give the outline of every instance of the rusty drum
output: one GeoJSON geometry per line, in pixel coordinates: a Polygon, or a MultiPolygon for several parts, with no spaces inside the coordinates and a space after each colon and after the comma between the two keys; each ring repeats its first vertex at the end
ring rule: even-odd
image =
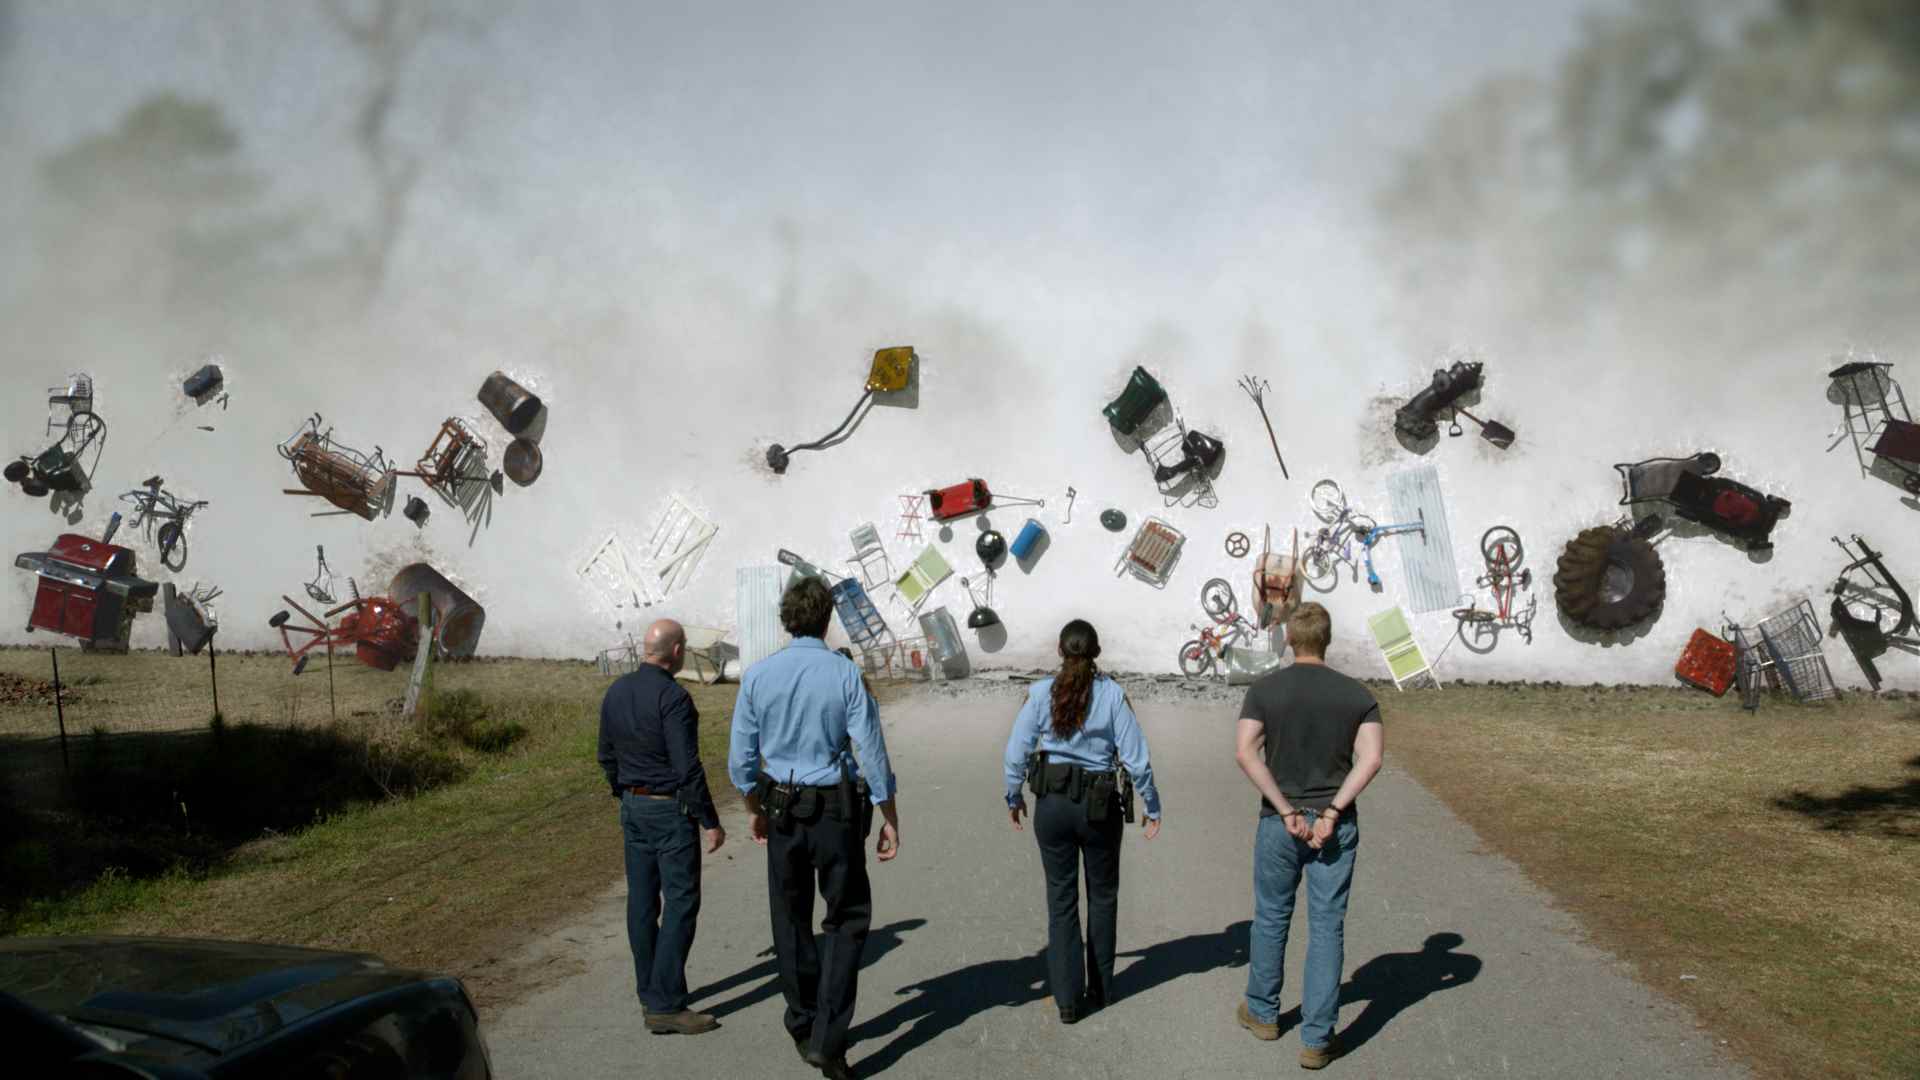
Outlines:
{"type": "Polygon", "coordinates": [[[501,371],[496,371],[486,378],[477,395],[479,401],[502,425],[509,433],[519,437],[535,422],[543,408],[542,400],[501,371]]]}
{"type": "Polygon", "coordinates": [[[402,568],[392,579],[388,594],[403,611],[417,611],[418,596],[426,595],[431,601],[442,656],[456,659],[469,658],[474,655],[485,621],[485,608],[427,563],[415,563],[402,568]]]}
{"type": "Polygon", "coordinates": [[[543,468],[543,455],[538,444],[524,438],[517,438],[509,444],[503,456],[503,469],[509,479],[519,486],[528,486],[538,478],[543,468]]]}

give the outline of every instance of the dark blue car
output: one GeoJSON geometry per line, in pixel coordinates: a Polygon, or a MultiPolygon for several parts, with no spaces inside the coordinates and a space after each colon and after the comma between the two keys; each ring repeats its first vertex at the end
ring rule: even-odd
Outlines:
{"type": "Polygon", "coordinates": [[[0,1030],[7,1046],[11,1076],[146,1077],[158,1080],[272,1077],[290,1080],[398,1080],[402,1078],[490,1080],[490,1064],[474,1007],[458,979],[391,968],[373,955],[243,943],[159,938],[70,937],[0,939],[0,1030]]]}

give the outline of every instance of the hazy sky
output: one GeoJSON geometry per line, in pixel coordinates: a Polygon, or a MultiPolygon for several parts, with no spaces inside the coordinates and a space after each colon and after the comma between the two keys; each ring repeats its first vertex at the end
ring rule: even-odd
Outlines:
{"type": "MultiPolygon", "coordinates": [[[[592,289],[623,270],[635,246],[765,258],[775,222],[788,221],[803,245],[829,237],[870,270],[962,265],[982,290],[1122,277],[1139,296],[1207,288],[1249,236],[1308,229],[1355,210],[1432,108],[1494,69],[1543,68],[1571,41],[1581,3],[1562,1],[1194,4],[1078,4],[640,4],[609,2],[500,4],[482,39],[438,38],[422,56],[396,122],[423,145],[459,132],[425,184],[403,266],[429,279],[435,269],[484,270],[505,290],[592,289]]],[[[311,5],[204,0],[198,3],[18,3],[0,84],[6,212],[18,215],[31,164],[85,134],[107,128],[142,97],[167,88],[220,101],[281,200],[348,206],[363,188],[347,141],[358,62],[311,5]]]]}

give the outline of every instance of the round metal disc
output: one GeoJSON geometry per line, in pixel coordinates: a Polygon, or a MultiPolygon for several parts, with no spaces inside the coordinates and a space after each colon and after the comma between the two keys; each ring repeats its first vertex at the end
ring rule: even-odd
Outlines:
{"type": "Polygon", "coordinates": [[[1100,517],[1101,524],[1110,531],[1117,532],[1125,528],[1127,522],[1126,515],[1118,509],[1108,509],[1101,512],[1100,517]]]}
{"type": "Polygon", "coordinates": [[[503,469],[508,478],[520,486],[528,486],[538,478],[543,468],[543,456],[537,443],[519,437],[509,444],[503,456],[503,469]]]}

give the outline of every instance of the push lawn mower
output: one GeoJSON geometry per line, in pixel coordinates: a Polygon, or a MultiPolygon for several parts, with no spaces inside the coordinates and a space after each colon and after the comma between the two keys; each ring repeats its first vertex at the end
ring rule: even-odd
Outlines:
{"type": "Polygon", "coordinates": [[[104,449],[106,424],[93,410],[95,400],[92,379],[83,372],[70,376],[67,386],[49,389],[49,411],[46,434],[57,437],[51,445],[37,454],[23,456],[5,466],[4,477],[8,482],[18,484],[24,493],[32,497],[43,497],[52,492],[83,493],[90,489],[92,474],[104,449]]]}
{"type": "Polygon", "coordinates": [[[1624,486],[1620,506],[1660,501],[1672,507],[1680,517],[1700,524],[1742,543],[1750,551],[1771,550],[1770,534],[1778,520],[1790,510],[1790,501],[1770,496],[1739,482],[1713,475],[1720,467],[1720,457],[1712,452],[1702,452],[1686,458],[1654,458],[1635,463],[1616,464],[1624,486]]]}

